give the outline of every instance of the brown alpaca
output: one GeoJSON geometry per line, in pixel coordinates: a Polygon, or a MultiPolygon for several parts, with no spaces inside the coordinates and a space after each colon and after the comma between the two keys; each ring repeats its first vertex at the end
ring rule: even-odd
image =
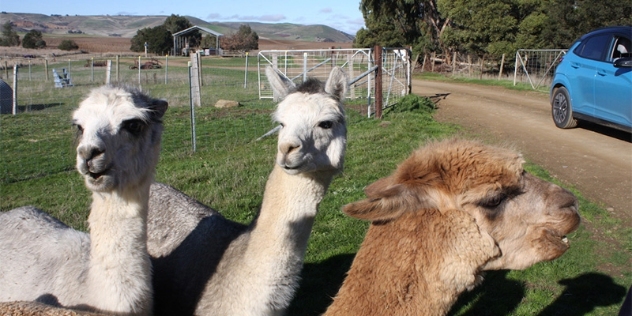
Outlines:
{"type": "Polygon", "coordinates": [[[569,247],[565,235],[575,230],[580,224],[577,200],[573,194],[554,184],[539,179],[523,171],[523,157],[510,150],[488,146],[472,141],[452,139],[433,143],[416,151],[398,167],[393,174],[377,181],[366,188],[367,199],[346,205],[343,211],[350,216],[371,221],[371,225],[340,290],[325,315],[445,315],[462,292],[473,288],[482,280],[481,272],[485,270],[508,269],[524,269],[538,262],[552,260],[562,255],[569,247]]]}
{"type": "Polygon", "coordinates": [[[0,315],[5,316],[100,316],[113,315],[99,312],[95,312],[67,309],[68,308],[57,307],[34,301],[16,301],[12,302],[0,302],[0,308],[1,312],[0,315]]]}

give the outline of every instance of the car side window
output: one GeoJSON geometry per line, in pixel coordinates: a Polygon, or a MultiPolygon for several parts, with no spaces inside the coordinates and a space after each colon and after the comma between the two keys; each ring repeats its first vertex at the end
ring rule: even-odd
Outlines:
{"type": "Polygon", "coordinates": [[[611,60],[613,61],[618,58],[627,57],[632,57],[632,43],[629,38],[621,37],[617,37],[613,46],[613,48],[611,56],[611,60]]]}
{"type": "Polygon", "coordinates": [[[589,38],[584,40],[574,51],[574,53],[581,57],[589,59],[598,60],[605,60],[607,55],[604,54],[608,49],[611,43],[612,35],[608,34],[601,34],[589,38]]]}

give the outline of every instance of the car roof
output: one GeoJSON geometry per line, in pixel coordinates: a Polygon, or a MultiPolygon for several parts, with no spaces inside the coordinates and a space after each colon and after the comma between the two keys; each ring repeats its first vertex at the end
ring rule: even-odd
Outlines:
{"type": "Polygon", "coordinates": [[[610,33],[621,33],[626,34],[632,37],[632,26],[612,26],[610,27],[606,27],[594,30],[587,33],[580,37],[579,40],[582,40],[590,36],[597,35],[595,34],[610,33]]]}

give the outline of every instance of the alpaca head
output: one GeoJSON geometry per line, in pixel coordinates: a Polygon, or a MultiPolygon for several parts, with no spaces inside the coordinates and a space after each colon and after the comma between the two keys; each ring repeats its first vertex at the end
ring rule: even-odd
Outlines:
{"type": "Polygon", "coordinates": [[[344,109],[342,103],[347,86],[347,75],[338,67],[333,68],[325,85],[315,79],[310,79],[297,87],[270,67],[267,67],[266,74],[275,94],[285,98],[278,104],[272,118],[280,124],[277,158],[276,163],[289,174],[329,171],[334,173],[342,170],[346,143],[346,128],[344,109]]]}
{"type": "Polygon", "coordinates": [[[404,213],[427,209],[445,210],[456,209],[465,212],[474,219],[482,234],[489,234],[500,249],[500,255],[487,262],[483,269],[524,269],[538,262],[555,259],[563,254],[570,247],[565,236],[579,227],[578,201],[572,193],[554,184],[539,179],[522,170],[523,158],[519,154],[507,149],[488,146],[472,141],[454,139],[446,141],[433,143],[416,151],[398,167],[393,174],[377,181],[366,188],[367,199],[345,206],[344,211],[351,216],[372,221],[385,221],[394,220],[404,213]]]}
{"type": "Polygon", "coordinates": [[[168,106],[167,102],[163,100],[152,99],[138,90],[130,87],[124,87],[102,86],[91,91],[86,99],[82,101],[79,107],[73,114],[73,124],[77,127],[78,133],[77,158],[76,167],[80,174],[84,177],[86,185],[90,190],[97,192],[106,192],[124,189],[150,183],[159,157],[162,128],[161,120],[168,106]]]}

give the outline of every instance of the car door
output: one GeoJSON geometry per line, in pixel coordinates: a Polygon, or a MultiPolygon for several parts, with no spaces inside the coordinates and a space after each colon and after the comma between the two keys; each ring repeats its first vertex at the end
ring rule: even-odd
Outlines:
{"type": "Polygon", "coordinates": [[[597,72],[601,68],[605,58],[607,49],[612,41],[612,35],[601,33],[585,39],[582,42],[573,52],[579,58],[574,58],[570,61],[570,65],[574,70],[575,78],[569,78],[570,84],[574,90],[575,99],[573,101],[573,111],[591,116],[594,116],[595,108],[595,80],[597,72]]]}
{"type": "Polygon", "coordinates": [[[632,126],[632,68],[616,68],[613,63],[617,58],[628,56],[632,53],[632,47],[630,39],[623,35],[615,36],[609,48],[606,60],[597,67],[597,73],[595,79],[594,110],[595,108],[594,116],[601,119],[627,126],[632,126]]]}

